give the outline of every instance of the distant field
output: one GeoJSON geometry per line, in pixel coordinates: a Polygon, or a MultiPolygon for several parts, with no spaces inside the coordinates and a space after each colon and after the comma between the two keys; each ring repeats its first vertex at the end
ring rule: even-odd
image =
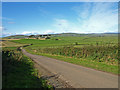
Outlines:
{"type": "Polygon", "coordinates": [[[117,35],[94,36],[88,35],[84,35],[86,36],[59,36],[51,37],[51,39],[44,40],[32,39],[26,39],[16,40],[12,41],[12,42],[20,44],[33,44],[30,46],[25,47],[25,49],[29,52],[33,54],[44,55],[49,57],[56,58],[60,60],[63,60],[72,63],[76,64],[80,63],[79,64],[84,66],[89,67],[100,70],[110,72],[117,74],[118,72],[118,39],[117,35]],[[71,61],[69,61],[69,58],[71,58],[71,61]],[[102,65],[104,66],[101,66],[102,65]]]}
{"type": "Polygon", "coordinates": [[[46,40],[41,40],[33,39],[35,40],[31,39],[24,39],[12,41],[14,42],[24,44],[33,44],[32,48],[33,47],[39,46],[42,47],[51,47],[69,45],[74,45],[74,47],[76,42],[79,44],[76,46],[92,45],[90,44],[95,45],[98,43],[98,44],[107,45],[109,44],[114,45],[118,43],[118,37],[116,36],[112,36],[98,37],[97,36],[95,37],[86,36],[80,37],[75,37],[69,36],[67,37],[53,37],[49,40],[50,39],[46,40]],[[59,39],[60,40],[55,40],[55,39],[59,39]]]}
{"type": "Polygon", "coordinates": [[[17,47],[22,46],[27,44],[21,44],[13,42],[10,40],[3,40],[5,41],[0,41],[2,47],[17,47]]]}

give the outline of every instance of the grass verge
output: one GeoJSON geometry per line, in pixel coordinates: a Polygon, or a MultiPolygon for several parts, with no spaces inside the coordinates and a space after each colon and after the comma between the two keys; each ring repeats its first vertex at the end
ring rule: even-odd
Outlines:
{"type": "Polygon", "coordinates": [[[64,57],[66,56],[56,55],[48,54],[44,53],[34,52],[30,51],[32,50],[26,49],[26,51],[32,54],[35,54],[45,56],[56,59],[67,62],[79,65],[91,68],[102,71],[111,73],[116,74],[118,74],[118,65],[114,65],[108,64],[104,62],[98,62],[94,61],[89,58],[85,59],[81,58],[77,58],[67,57],[68,56],[64,57]]]}
{"type": "Polygon", "coordinates": [[[5,88],[42,88],[49,89],[53,87],[49,85],[47,85],[47,81],[42,79],[38,74],[38,70],[34,68],[34,64],[32,60],[26,56],[21,53],[21,51],[19,51],[14,47],[10,48],[11,47],[7,48],[3,48],[2,53],[2,77],[3,75],[2,80],[2,87],[5,88]]]}

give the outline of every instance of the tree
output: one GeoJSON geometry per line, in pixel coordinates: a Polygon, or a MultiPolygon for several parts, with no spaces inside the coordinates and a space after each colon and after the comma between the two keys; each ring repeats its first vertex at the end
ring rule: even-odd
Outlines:
{"type": "Polygon", "coordinates": [[[29,38],[35,37],[35,35],[30,35],[29,38]]]}

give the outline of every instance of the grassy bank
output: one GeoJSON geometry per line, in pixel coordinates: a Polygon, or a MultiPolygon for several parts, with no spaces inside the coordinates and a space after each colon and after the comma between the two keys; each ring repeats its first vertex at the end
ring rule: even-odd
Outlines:
{"type": "Polygon", "coordinates": [[[30,50],[29,51],[31,50],[32,52],[39,53],[46,53],[54,55],[58,55],[65,56],[73,58],[79,58],[90,59],[94,61],[98,62],[102,63],[100,62],[105,62],[107,64],[112,64],[117,65],[118,63],[118,45],[113,45],[115,46],[109,45],[106,46],[102,45],[91,45],[89,46],[85,46],[78,48],[79,47],[69,46],[64,47],[52,48],[43,48],[35,49],[30,47],[26,47],[26,49],[30,50]]]}
{"type": "Polygon", "coordinates": [[[95,69],[112,73],[117,74],[118,74],[118,38],[115,34],[115,36],[105,35],[107,36],[98,36],[92,35],[94,36],[89,35],[85,36],[74,36],[51,37],[51,39],[47,40],[41,40],[35,39],[37,40],[28,39],[24,39],[13,41],[14,42],[22,44],[33,44],[30,46],[25,47],[26,50],[31,53],[34,54],[42,55],[54,58],[68,62],[83,66],[88,67],[95,69]],[[56,40],[57,39],[59,40],[56,40]]]}
{"type": "Polygon", "coordinates": [[[94,61],[89,58],[85,59],[86,58],[77,58],[65,56],[58,55],[54,55],[50,54],[37,52],[38,53],[33,52],[30,50],[26,49],[27,51],[28,52],[34,54],[45,56],[59,60],[71,63],[83,66],[90,68],[92,68],[98,70],[107,72],[115,74],[118,74],[118,65],[108,64],[104,62],[100,62],[94,61]]]}
{"type": "Polygon", "coordinates": [[[21,53],[22,52],[16,49],[18,48],[14,47],[10,47],[8,48],[3,48],[2,53],[2,70],[3,68],[2,73],[2,87],[5,88],[44,88],[49,89],[47,88],[52,88],[49,84],[48,86],[46,80],[44,80],[38,75],[38,71],[34,68],[34,64],[31,59],[21,53]]]}
{"type": "Polygon", "coordinates": [[[25,44],[15,43],[9,40],[5,40],[3,41],[2,42],[2,47],[17,47],[22,46],[27,44],[25,44]]]}

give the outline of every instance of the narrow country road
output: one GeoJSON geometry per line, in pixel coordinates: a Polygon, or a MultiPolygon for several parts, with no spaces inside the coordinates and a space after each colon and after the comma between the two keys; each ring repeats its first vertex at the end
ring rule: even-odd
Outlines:
{"type": "Polygon", "coordinates": [[[111,74],[103,72],[88,68],[73,64],[69,63],[54,59],[43,56],[35,55],[31,54],[27,52],[23,49],[22,50],[22,51],[25,55],[29,57],[40,65],[42,66],[51,72],[55,74],[58,74],[60,79],[67,81],[68,81],[69,84],[73,86],[71,87],[80,88],[118,88],[118,76],[116,75],[111,74]]]}

